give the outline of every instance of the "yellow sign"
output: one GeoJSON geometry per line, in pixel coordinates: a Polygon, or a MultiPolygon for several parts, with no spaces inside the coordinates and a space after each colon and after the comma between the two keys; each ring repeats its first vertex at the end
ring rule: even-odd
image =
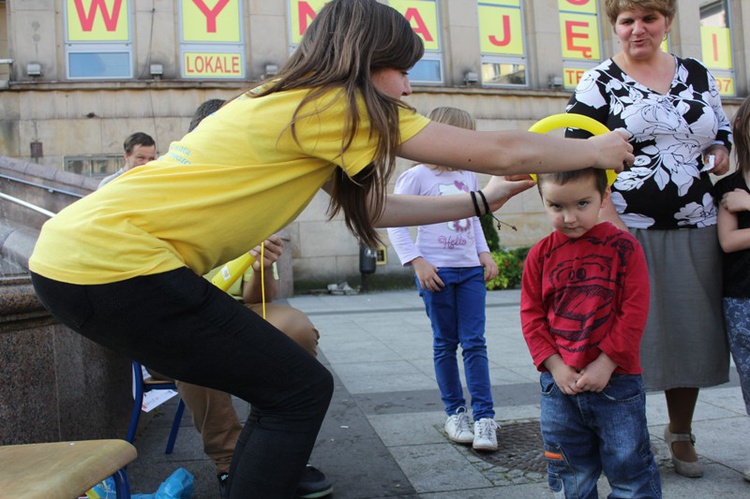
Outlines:
{"type": "Polygon", "coordinates": [[[492,5],[505,6],[520,7],[520,0],[478,0],[478,5],[492,5]]]}
{"type": "Polygon", "coordinates": [[[184,42],[193,43],[211,42],[238,43],[242,42],[240,19],[240,0],[182,0],[182,36],[184,42]]]}
{"type": "Polygon", "coordinates": [[[737,95],[736,94],[734,83],[734,78],[730,77],[715,77],[716,82],[719,90],[720,95],[731,96],[737,95]]]}
{"type": "Polygon", "coordinates": [[[436,2],[433,0],[390,0],[389,5],[403,15],[409,22],[415,32],[422,38],[425,50],[431,50],[435,51],[440,50],[439,44],[437,12],[436,2]]]}
{"type": "Polygon", "coordinates": [[[600,49],[597,20],[596,16],[576,14],[570,14],[561,12],[559,21],[561,37],[563,59],[572,60],[570,59],[600,60],[600,49]]]}
{"type": "Polygon", "coordinates": [[[309,25],[327,2],[327,0],[289,0],[289,8],[291,24],[291,43],[295,45],[299,44],[309,25]]]}
{"type": "Polygon", "coordinates": [[[217,53],[185,52],[183,56],[182,76],[187,78],[194,77],[206,78],[219,77],[225,78],[228,77],[240,78],[244,77],[244,65],[242,53],[217,53]]]}
{"type": "Polygon", "coordinates": [[[715,69],[732,69],[733,63],[731,51],[730,30],[724,27],[716,27],[700,26],[702,53],[702,61],[708,68],[715,69]]]}
{"type": "Polygon", "coordinates": [[[479,4],[478,8],[481,52],[487,54],[520,55],[524,54],[522,30],[522,21],[520,8],[492,6],[479,4]]]}
{"type": "Polygon", "coordinates": [[[572,90],[576,88],[583,74],[589,69],[585,68],[565,67],[563,69],[563,82],[564,88],[572,90]]]}
{"type": "Polygon", "coordinates": [[[597,7],[596,0],[558,0],[558,10],[561,12],[572,12],[592,14],[597,14],[597,7]]]}
{"type": "Polygon", "coordinates": [[[66,0],[66,20],[68,40],[74,42],[129,41],[129,0],[66,0]]]}

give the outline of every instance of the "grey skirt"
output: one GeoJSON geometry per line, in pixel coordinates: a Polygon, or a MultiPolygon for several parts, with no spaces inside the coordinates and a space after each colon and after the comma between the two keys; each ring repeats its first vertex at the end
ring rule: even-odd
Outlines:
{"type": "Polygon", "coordinates": [[[728,382],[729,368],[729,350],[724,326],[721,299],[722,286],[721,267],[721,250],[718,242],[716,226],[704,228],[669,230],[631,229],[631,233],[638,239],[644,250],[649,270],[651,291],[649,314],[640,349],[645,390],[663,390],[686,387],[700,388],[714,386],[728,382]]]}

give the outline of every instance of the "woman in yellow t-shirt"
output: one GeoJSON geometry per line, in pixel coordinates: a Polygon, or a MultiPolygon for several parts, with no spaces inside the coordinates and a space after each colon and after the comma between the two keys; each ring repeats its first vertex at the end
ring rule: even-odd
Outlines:
{"type": "Polygon", "coordinates": [[[591,166],[619,169],[634,159],[622,134],[614,132],[582,141],[522,132],[475,132],[428,121],[399,99],[411,93],[407,72],[423,55],[423,43],[400,13],[374,0],[332,0],[309,26],[301,44],[273,79],[231,101],[150,164],[132,170],[63,210],[44,225],[29,264],[36,292],[49,311],[73,330],[171,377],[232,393],[250,402],[253,408],[233,457],[230,488],[243,497],[291,497],[311,451],[332,394],[332,377],[324,367],[295,343],[200,276],[211,269],[243,253],[295,219],[321,187],[331,195],[330,215],[342,212],[348,227],[364,244],[373,245],[378,239],[375,227],[415,225],[458,219],[500,208],[510,197],[534,184],[529,180],[510,181],[495,176],[477,196],[489,202],[474,204],[470,194],[436,197],[386,195],[385,189],[396,157],[497,175],[568,170],[591,166]]]}

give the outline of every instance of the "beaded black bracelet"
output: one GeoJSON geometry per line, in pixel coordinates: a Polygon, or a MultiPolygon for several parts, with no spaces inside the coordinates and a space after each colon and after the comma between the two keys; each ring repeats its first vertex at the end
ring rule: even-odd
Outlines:
{"type": "Polygon", "coordinates": [[[476,216],[479,217],[481,216],[480,208],[478,202],[476,198],[476,192],[474,191],[470,191],[470,193],[474,207],[476,216]]]}
{"type": "Polygon", "coordinates": [[[489,204],[484,194],[481,190],[477,191],[481,198],[483,202],[486,211],[485,214],[487,214],[491,213],[490,205],[489,204]]]}

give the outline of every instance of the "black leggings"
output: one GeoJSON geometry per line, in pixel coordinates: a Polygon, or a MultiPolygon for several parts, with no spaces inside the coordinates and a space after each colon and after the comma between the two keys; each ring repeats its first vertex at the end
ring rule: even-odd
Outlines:
{"type": "Polygon", "coordinates": [[[175,270],[102,285],[76,285],[56,281],[32,273],[32,280],[38,296],[46,308],[64,324],[90,339],[138,361],[152,369],[176,379],[228,392],[249,402],[252,408],[234,453],[230,474],[230,498],[292,498],[301,473],[309,457],[333,393],[333,377],[315,358],[256,314],[187,268],[175,270]]]}

